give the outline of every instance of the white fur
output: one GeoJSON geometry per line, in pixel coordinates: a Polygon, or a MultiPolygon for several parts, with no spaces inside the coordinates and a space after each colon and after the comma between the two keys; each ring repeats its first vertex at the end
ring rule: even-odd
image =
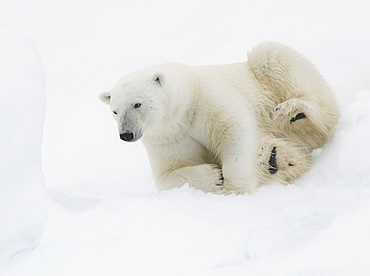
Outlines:
{"type": "Polygon", "coordinates": [[[334,96],[326,82],[308,60],[292,49],[277,43],[265,43],[256,47],[248,56],[248,62],[225,65],[202,66],[196,67],[178,64],[165,64],[144,69],[123,77],[111,91],[102,93],[99,98],[110,105],[114,117],[118,123],[119,133],[132,133],[134,142],[141,138],[147,150],[157,186],[160,190],[183,186],[186,182],[193,187],[215,193],[251,193],[272,178],[287,184],[309,170],[311,150],[323,146],[331,137],[339,115],[334,96]],[[276,154],[277,173],[269,174],[271,152],[275,147],[276,154]],[[292,118],[304,112],[305,118],[291,122],[292,118]]]}

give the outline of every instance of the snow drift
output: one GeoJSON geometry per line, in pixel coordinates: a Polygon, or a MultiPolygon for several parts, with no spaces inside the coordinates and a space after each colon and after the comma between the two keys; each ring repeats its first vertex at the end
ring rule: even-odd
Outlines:
{"type": "Polygon", "coordinates": [[[44,185],[44,179],[41,166],[41,150],[42,132],[45,110],[45,94],[44,90],[45,80],[44,70],[33,42],[19,31],[8,26],[0,24],[0,93],[1,97],[0,106],[0,132],[1,136],[0,149],[0,220],[1,224],[0,237],[0,264],[11,261],[26,252],[34,249],[37,244],[45,218],[44,205],[46,198],[46,193],[44,185]]]}

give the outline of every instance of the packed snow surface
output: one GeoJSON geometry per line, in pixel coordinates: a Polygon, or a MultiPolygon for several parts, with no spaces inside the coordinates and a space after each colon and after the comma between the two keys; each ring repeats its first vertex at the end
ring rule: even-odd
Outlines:
{"type": "Polygon", "coordinates": [[[117,1],[1,0],[0,5],[0,143],[0,275],[74,276],[87,275],[312,275],[370,275],[370,50],[370,20],[367,1],[336,2],[332,1],[194,1],[117,1]],[[341,109],[341,117],[333,141],[315,152],[312,170],[289,186],[274,182],[251,195],[213,195],[185,187],[163,192],[156,192],[145,151],[141,143],[127,144],[119,140],[116,126],[107,106],[100,103],[97,97],[100,92],[110,89],[122,75],[143,67],[166,62],[179,62],[195,65],[229,63],[245,60],[247,51],[257,44],[267,40],[279,41],[299,50],[315,63],[336,93],[341,109]],[[45,92],[48,100],[45,109],[45,92]]]}

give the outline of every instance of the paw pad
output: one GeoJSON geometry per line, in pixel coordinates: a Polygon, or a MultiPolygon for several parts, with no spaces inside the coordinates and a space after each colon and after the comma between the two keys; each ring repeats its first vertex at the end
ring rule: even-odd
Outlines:
{"type": "Polygon", "coordinates": [[[296,121],[302,119],[306,118],[306,115],[303,113],[298,113],[295,117],[291,118],[290,123],[291,121],[291,123],[296,121]]]}
{"type": "Polygon", "coordinates": [[[278,170],[276,158],[276,147],[273,147],[269,160],[269,166],[268,170],[270,174],[274,174],[277,173],[278,170]]]}

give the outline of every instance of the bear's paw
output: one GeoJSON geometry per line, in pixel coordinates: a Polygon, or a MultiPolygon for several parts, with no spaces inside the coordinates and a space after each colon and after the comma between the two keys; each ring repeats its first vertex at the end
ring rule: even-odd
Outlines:
{"type": "Polygon", "coordinates": [[[210,192],[218,194],[222,192],[223,182],[223,178],[222,171],[218,165],[212,164],[201,164],[203,165],[194,166],[194,177],[188,181],[189,185],[202,190],[205,192],[210,192]]]}

